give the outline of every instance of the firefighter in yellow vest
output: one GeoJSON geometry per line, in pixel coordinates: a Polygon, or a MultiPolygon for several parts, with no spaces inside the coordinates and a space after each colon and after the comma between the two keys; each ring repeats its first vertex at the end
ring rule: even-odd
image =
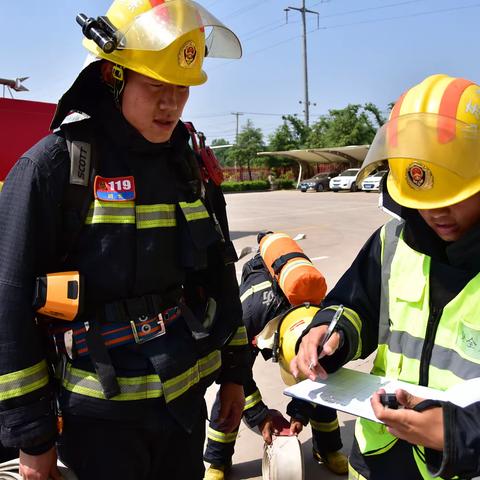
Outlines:
{"type": "Polygon", "coordinates": [[[0,443],[20,450],[20,474],[27,480],[61,479],[56,465],[57,455],[81,480],[110,479],[128,480],[201,479],[204,473],[203,452],[206,419],[205,390],[214,382],[219,382],[222,402],[220,415],[227,432],[238,426],[244,405],[243,383],[248,370],[248,348],[234,266],[237,257],[229,236],[224,197],[212,171],[199,161],[189,144],[190,134],[180,119],[192,86],[203,84],[207,78],[202,66],[205,56],[239,58],[242,49],[236,36],[198,3],[188,0],[114,0],[105,17],[91,18],[82,14],[76,17],[85,37],[84,45],[94,57],[60,100],[52,127],[57,128],[20,158],[5,180],[0,202],[0,443]]]}
{"type": "MultiPolygon", "coordinates": [[[[389,171],[383,195],[398,216],[373,234],[350,267],[327,297],[305,334],[289,368],[298,377],[323,378],[349,361],[367,356],[377,350],[372,373],[407,382],[443,390],[480,375],[480,86],[468,80],[435,74],[407,91],[395,104],[388,122],[378,131],[363,165],[359,180],[388,161],[389,171]],[[320,353],[318,349],[329,322],[341,304],[345,307],[335,332],[320,353]]],[[[470,478],[479,474],[480,450],[478,428],[480,408],[477,403],[464,410],[447,403],[427,401],[421,402],[398,390],[398,400],[406,408],[395,413],[380,405],[378,393],[373,392],[372,405],[383,424],[361,419],[357,420],[349,468],[349,479],[394,480],[418,480],[436,477],[449,478],[470,478]]]]}

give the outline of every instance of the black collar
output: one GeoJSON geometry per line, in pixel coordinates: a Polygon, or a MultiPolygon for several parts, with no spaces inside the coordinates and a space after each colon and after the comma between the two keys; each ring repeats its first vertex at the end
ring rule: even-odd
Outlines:
{"type": "Polygon", "coordinates": [[[448,242],[444,241],[428,226],[420,215],[417,210],[406,209],[404,216],[406,223],[404,235],[404,239],[409,246],[414,249],[429,256],[433,259],[460,269],[476,273],[480,271],[480,223],[476,224],[461,238],[457,241],[453,242],[448,242]]]}

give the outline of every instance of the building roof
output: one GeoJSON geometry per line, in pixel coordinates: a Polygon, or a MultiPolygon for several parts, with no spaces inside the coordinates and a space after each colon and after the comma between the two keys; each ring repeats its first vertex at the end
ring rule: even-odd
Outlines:
{"type": "Polygon", "coordinates": [[[300,150],[265,152],[260,152],[256,154],[259,156],[282,156],[294,159],[301,164],[302,163],[356,163],[361,164],[365,158],[369,148],[369,145],[356,145],[352,146],[320,148],[300,150]]]}
{"type": "Polygon", "coordinates": [[[312,164],[345,163],[350,167],[360,166],[365,158],[369,149],[369,145],[352,145],[354,146],[334,147],[309,149],[284,151],[266,152],[260,152],[256,154],[259,156],[281,156],[294,159],[299,163],[299,173],[297,181],[297,187],[304,178],[304,175],[310,176],[311,172],[312,164]]]}

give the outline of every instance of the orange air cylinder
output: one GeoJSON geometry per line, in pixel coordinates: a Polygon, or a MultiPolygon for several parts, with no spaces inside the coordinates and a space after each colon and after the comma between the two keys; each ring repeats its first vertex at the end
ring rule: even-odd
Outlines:
{"type": "Polygon", "coordinates": [[[327,288],[325,279],[321,272],[317,269],[299,246],[297,242],[288,235],[284,233],[267,233],[260,241],[259,247],[262,258],[272,277],[274,278],[292,306],[295,306],[307,302],[314,304],[319,304],[325,296],[327,288]]]}

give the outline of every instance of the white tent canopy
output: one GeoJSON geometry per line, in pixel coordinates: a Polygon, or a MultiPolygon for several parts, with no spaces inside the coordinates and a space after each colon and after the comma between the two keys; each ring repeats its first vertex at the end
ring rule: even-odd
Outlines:
{"type": "Polygon", "coordinates": [[[301,182],[304,170],[308,171],[308,165],[318,163],[328,164],[329,163],[344,163],[350,166],[360,166],[365,158],[370,145],[352,145],[354,146],[334,147],[312,149],[268,152],[260,152],[256,154],[259,156],[281,156],[291,158],[297,161],[299,165],[299,175],[297,185],[301,182]]]}

